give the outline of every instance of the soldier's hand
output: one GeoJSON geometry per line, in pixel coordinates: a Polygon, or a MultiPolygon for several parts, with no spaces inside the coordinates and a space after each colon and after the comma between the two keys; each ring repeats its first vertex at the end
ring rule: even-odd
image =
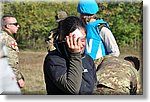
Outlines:
{"type": "Polygon", "coordinates": [[[20,88],[23,88],[25,85],[25,83],[23,79],[19,79],[21,80],[18,80],[18,84],[20,88]]]}

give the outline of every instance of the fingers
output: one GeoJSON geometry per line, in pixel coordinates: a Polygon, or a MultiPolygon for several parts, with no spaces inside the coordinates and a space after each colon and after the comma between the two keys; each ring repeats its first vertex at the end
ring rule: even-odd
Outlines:
{"type": "Polygon", "coordinates": [[[73,46],[73,38],[71,33],[69,36],[66,36],[66,41],[69,48],[72,48],[73,46]]]}
{"type": "Polygon", "coordinates": [[[66,36],[66,41],[69,48],[70,48],[70,43],[69,36],[66,36]]]}
{"type": "Polygon", "coordinates": [[[74,46],[74,39],[73,41],[74,37],[72,35],[71,33],[69,36],[70,45],[72,49],[74,46]]]}
{"type": "Polygon", "coordinates": [[[72,48],[77,46],[77,39],[75,35],[72,36],[71,32],[69,36],[66,36],[66,40],[69,48],[71,47],[72,48]]]}
{"type": "Polygon", "coordinates": [[[77,46],[77,40],[76,35],[73,35],[73,39],[72,37],[73,41],[73,44],[76,48],[77,46]]]}
{"type": "Polygon", "coordinates": [[[80,52],[80,46],[81,42],[80,38],[77,39],[75,35],[72,36],[71,32],[69,36],[66,36],[66,41],[69,48],[72,52],[80,52]]]}
{"type": "Polygon", "coordinates": [[[81,39],[79,37],[76,42],[77,42],[77,46],[81,46],[81,39]]]}

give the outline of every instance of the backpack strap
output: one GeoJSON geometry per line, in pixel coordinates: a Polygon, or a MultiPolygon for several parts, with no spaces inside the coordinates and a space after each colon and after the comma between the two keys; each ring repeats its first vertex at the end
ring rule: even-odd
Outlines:
{"type": "Polygon", "coordinates": [[[107,27],[106,24],[98,24],[98,25],[99,30],[100,32],[103,27],[107,27]]]}

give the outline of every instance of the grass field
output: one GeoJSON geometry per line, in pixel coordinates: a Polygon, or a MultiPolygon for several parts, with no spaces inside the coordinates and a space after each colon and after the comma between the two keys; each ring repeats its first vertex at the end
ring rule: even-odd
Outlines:
{"type": "MultiPolygon", "coordinates": [[[[25,86],[22,90],[22,93],[25,95],[46,95],[45,85],[44,81],[43,68],[43,62],[45,57],[47,53],[48,52],[40,52],[24,51],[20,51],[20,60],[19,58],[20,64],[20,69],[22,72],[25,78],[25,82],[26,82],[25,86]]],[[[129,55],[133,55],[139,57],[142,61],[142,55],[141,51],[133,50],[129,49],[131,48],[127,48],[125,49],[121,49],[121,53],[120,57],[123,57],[129,55]]],[[[139,72],[139,76],[141,79],[142,73],[142,67],[139,72]]],[[[141,91],[140,93],[142,94],[142,89],[139,91],[141,91]]]]}
{"type": "Polygon", "coordinates": [[[26,82],[25,86],[22,90],[23,94],[46,94],[44,81],[43,70],[43,64],[44,58],[46,54],[46,52],[37,52],[25,51],[21,51],[20,54],[20,68],[22,69],[20,69],[22,72],[25,78],[25,82],[26,82]]]}

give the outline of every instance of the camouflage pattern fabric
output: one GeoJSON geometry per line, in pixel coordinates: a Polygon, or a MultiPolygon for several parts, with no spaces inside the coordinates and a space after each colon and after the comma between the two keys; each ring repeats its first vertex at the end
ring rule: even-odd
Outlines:
{"type": "Polygon", "coordinates": [[[100,65],[98,66],[97,71],[97,81],[98,79],[97,93],[95,94],[112,95],[123,95],[136,94],[137,88],[137,70],[133,67],[131,63],[123,59],[115,57],[109,56],[105,57],[104,58],[100,65]]]}
{"type": "MultiPolygon", "coordinates": [[[[54,44],[54,39],[55,41],[54,37],[55,39],[57,35],[56,34],[56,33],[58,29],[56,28],[52,29],[49,33],[48,38],[46,40],[47,46],[47,50],[50,51],[51,51],[55,49],[54,44]]],[[[58,24],[61,20],[62,20],[66,18],[68,16],[66,12],[64,11],[57,11],[56,14],[55,18],[58,24]]]]}
{"type": "Polygon", "coordinates": [[[101,57],[99,58],[94,60],[94,61],[96,68],[97,68],[100,63],[101,65],[101,63],[104,58],[105,57],[101,57]]]}
{"type": "MultiPolygon", "coordinates": [[[[2,58],[7,56],[6,48],[2,42],[1,38],[0,41],[0,58],[2,58]]],[[[1,32],[0,35],[1,37],[1,32]]]]}
{"type": "Polygon", "coordinates": [[[50,51],[55,50],[54,43],[54,34],[56,33],[57,29],[56,27],[54,30],[53,28],[50,32],[48,37],[46,41],[47,45],[47,50],[50,51]]]}
{"type": "Polygon", "coordinates": [[[5,44],[7,48],[8,58],[8,62],[9,64],[12,68],[16,76],[17,80],[22,79],[23,78],[24,80],[23,76],[19,70],[19,62],[18,57],[19,51],[16,40],[6,32],[4,31],[2,31],[0,37],[0,38],[3,44],[4,43],[5,44]]]}
{"type": "Polygon", "coordinates": [[[56,14],[55,18],[57,22],[58,22],[66,18],[68,15],[65,11],[57,11],[56,14]]]}

